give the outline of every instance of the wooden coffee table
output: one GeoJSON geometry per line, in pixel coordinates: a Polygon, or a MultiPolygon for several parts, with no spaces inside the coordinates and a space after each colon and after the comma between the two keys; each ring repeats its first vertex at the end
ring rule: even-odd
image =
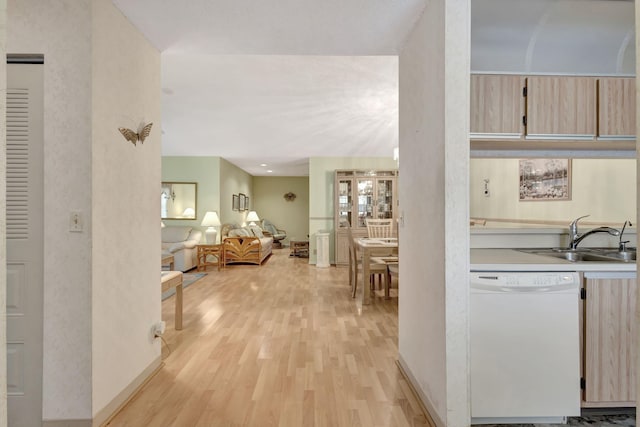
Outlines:
{"type": "Polygon", "coordinates": [[[163,271],[161,274],[161,292],[165,292],[170,289],[175,287],[176,291],[175,306],[175,330],[182,330],[183,295],[183,273],[179,271],[163,271]]]}
{"type": "Polygon", "coordinates": [[[309,258],[309,239],[301,239],[299,240],[290,240],[290,257],[298,257],[309,258]]]}

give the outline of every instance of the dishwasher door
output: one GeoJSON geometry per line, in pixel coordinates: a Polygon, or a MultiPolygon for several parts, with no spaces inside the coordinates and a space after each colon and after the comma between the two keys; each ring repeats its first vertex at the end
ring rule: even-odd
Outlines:
{"type": "Polygon", "coordinates": [[[470,306],[470,363],[471,407],[472,423],[564,422],[566,416],[580,416],[579,305],[579,277],[577,273],[550,273],[536,272],[518,273],[471,273],[470,306]]]}

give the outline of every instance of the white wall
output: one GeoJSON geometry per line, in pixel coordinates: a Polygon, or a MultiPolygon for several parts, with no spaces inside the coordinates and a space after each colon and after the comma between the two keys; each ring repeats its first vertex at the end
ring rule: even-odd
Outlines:
{"type": "Polygon", "coordinates": [[[161,320],[160,288],[160,260],[159,187],[161,180],[161,111],[160,54],[130,23],[109,0],[92,0],[93,9],[92,54],[92,108],[93,112],[92,179],[92,415],[96,416],[121,392],[149,367],[160,363],[160,341],[152,336],[152,325],[161,320]],[[136,146],[124,139],[117,129],[122,126],[136,130],[143,123],[154,122],[149,138],[136,146]]]}
{"type": "Polygon", "coordinates": [[[160,75],[159,55],[126,21],[109,0],[59,0],[43,2],[36,0],[9,0],[7,16],[7,51],[13,53],[41,53],[45,55],[44,76],[45,191],[43,416],[45,420],[89,420],[153,360],[159,358],[160,346],[148,338],[151,322],[160,318],[158,279],[160,247],[160,228],[147,220],[158,215],[157,188],[160,181],[160,75]],[[151,138],[144,145],[134,148],[117,131],[118,126],[133,127],[142,119],[156,122],[151,138]],[[84,232],[71,234],[68,229],[69,212],[81,211],[84,221],[84,232]],[[92,361],[92,343],[98,353],[92,361]]]}
{"type": "MultiPolygon", "coordinates": [[[[636,196],[634,187],[636,180],[636,159],[572,159],[572,182],[571,201],[519,201],[519,159],[472,159],[470,171],[470,216],[479,218],[556,221],[568,225],[571,220],[584,215],[591,215],[582,221],[583,224],[612,225],[622,224],[626,220],[633,220],[636,215],[636,196]],[[484,179],[489,179],[490,197],[484,197],[484,179]]],[[[501,226],[500,222],[494,225],[501,226]]]]}
{"type": "MultiPolygon", "coordinates": [[[[0,366],[7,366],[6,355],[6,248],[6,185],[0,185],[0,366]]],[[[6,369],[0,369],[0,426],[5,426],[7,422],[7,374],[6,369]]],[[[0,57],[5,58],[7,53],[6,46],[6,20],[7,10],[6,0],[0,0],[0,57]]],[[[0,177],[6,177],[6,132],[0,132],[0,177]]],[[[0,93],[6,93],[7,86],[6,69],[6,61],[0,61],[0,93]]],[[[0,102],[0,129],[6,129],[6,102],[0,102]]],[[[6,179],[0,179],[3,184],[6,183],[6,179]]]]}
{"type": "Polygon", "coordinates": [[[334,203],[335,170],[367,169],[380,170],[397,170],[397,165],[392,157],[393,153],[389,153],[389,157],[350,158],[344,157],[315,157],[309,159],[309,208],[310,264],[316,264],[316,234],[321,231],[330,231],[330,263],[335,263],[334,203]]]}
{"type": "Polygon", "coordinates": [[[43,2],[36,0],[7,0],[7,52],[12,53],[40,53],[45,55],[44,76],[44,163],[45,179],[44,310],[43,415],[45,419],[90,419],[91,415],[91,175],[91,21],[91,0],[59,0],[43,2]],[[82,211],[85,221],[85,231],[81,233],[68,233],[68,217],[71,210],[82,211]]]}
{"type": "Polygon", "coordinates": [[[402,285],[399,289],[399,359],[438,425],[467,426],[470,419],[468,392],[468,351],[467,347],[469,243],[468,226],[468,176],[469,152],[467,139],[469,102],[469,2],[465,0],[431,0],[404,46],[400,58],[400,186],[401,214],[400,241],[402,285]]]}

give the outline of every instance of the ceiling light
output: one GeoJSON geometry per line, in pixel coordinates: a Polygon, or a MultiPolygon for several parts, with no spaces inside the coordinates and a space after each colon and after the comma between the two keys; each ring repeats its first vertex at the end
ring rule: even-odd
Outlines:
{"type": "Polygon", "coordinates": [[[268,165],[264,163],[263,163],[261,164],[260,165],[260,166],[265,167],[268,165]]]}
{"type": "Polygon", "coordinates": [[[267,170],[267,173],[271,173],[274,171],[271,170],[267,170]]]}

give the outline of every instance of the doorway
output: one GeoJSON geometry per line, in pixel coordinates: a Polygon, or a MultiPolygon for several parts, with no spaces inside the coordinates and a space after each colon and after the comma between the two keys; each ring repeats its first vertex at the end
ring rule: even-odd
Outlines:
{"type": "Polygon", "coordinates": [[[44,207],[43,194],[43,100],[44,72],[43,57],[7,56],[7,102],[6,119],[7,123],[6,164],[6,233],[7,267],[6,300],[7,335],[7,397],[8,425],[15,427],[42,425],[43,329],[43,265],[44,261],[43,240],[44,207]]]}

